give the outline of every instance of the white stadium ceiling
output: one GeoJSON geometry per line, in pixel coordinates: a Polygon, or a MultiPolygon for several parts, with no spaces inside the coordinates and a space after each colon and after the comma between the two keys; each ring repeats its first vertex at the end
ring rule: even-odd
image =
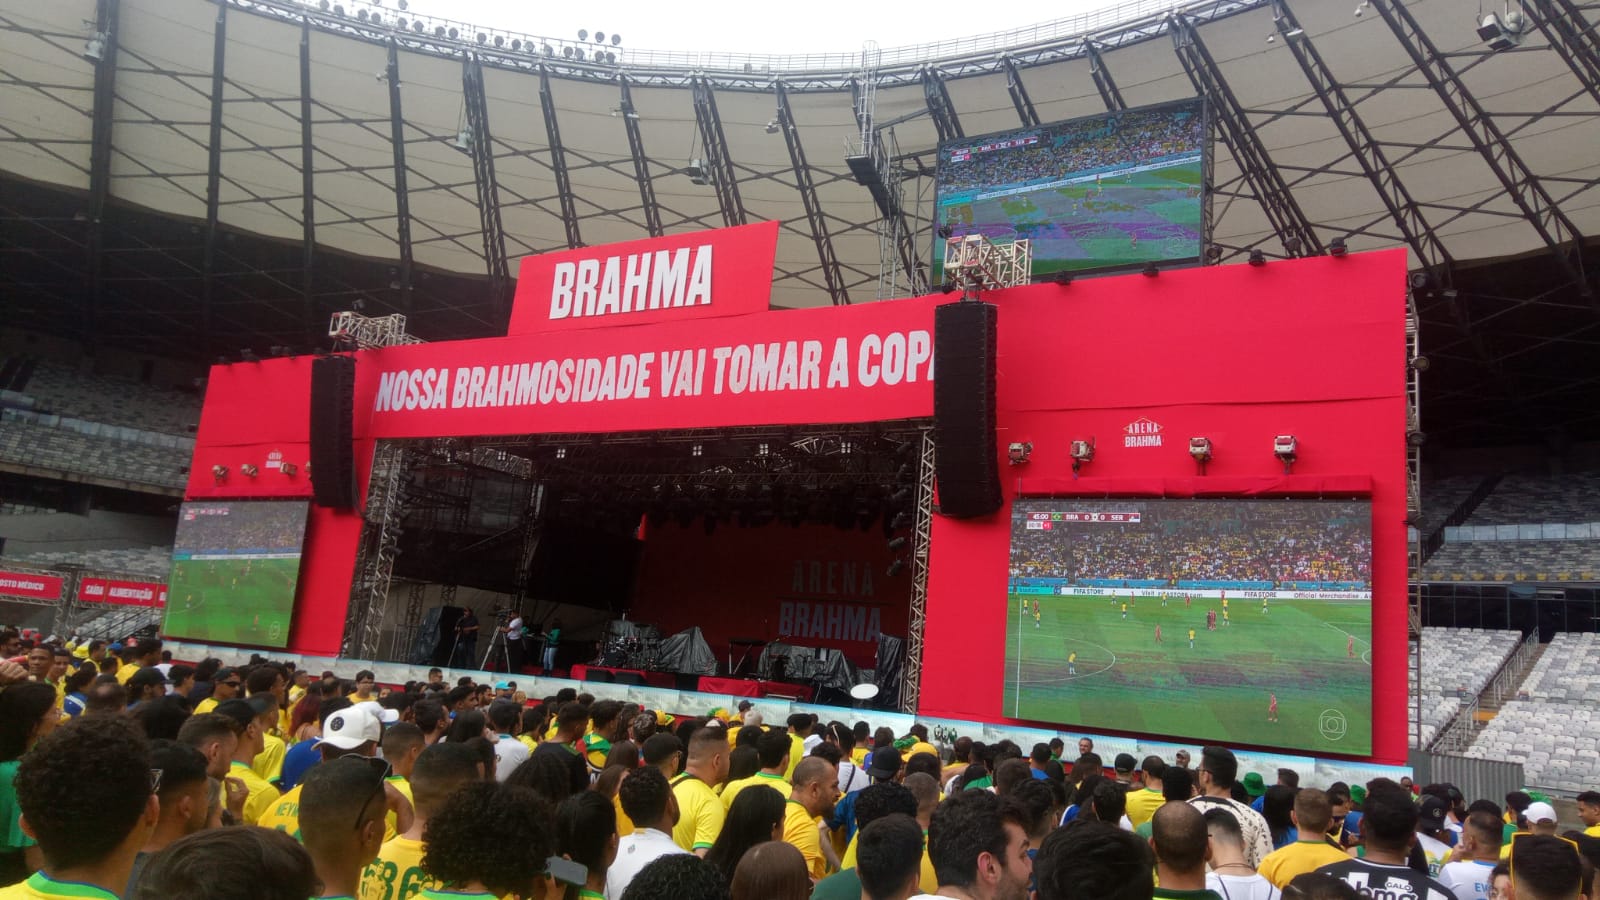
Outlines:
{"type": "MultiPolygon", "coordinates": [[[[980,133],[1204,94],[1215,114],[1213,239],[1217,261],[1320,252],[1339,237],[1353,250],[1404,246],[1442,289],[1418,298],[1426,321],[1446,324],[1431,337],[1433,355],[1504,375],[1506,358],[1579,349],[1590,359],[1600,324],[1580,248],[1600,227],[1600,8],[1572,0],[1525,0],[1529,29],[1519,49],[1490,54],[1476,32],[1477,10],[1459,0],[1147,0],[1017,33],[888,50],[871,70],[855,56],[773,57],[660,53],[619,48],[617,64],[564,57],[568,44],[426,19],[356,0],[322,7],[266,0],[0,0],[0,178],[4,237],[6,298],[31,324],[125,340],[177,334],[174,345],[212,351],[262,334],[295,344],[356,298],[412,314],[414,331],[429,339],[499,332],[518,259],[531,253],[760,220],[783,221],[772,301],[783,308],[873,301],[880,293],[879,207],[845,166],[846,144],[861,137],[858,103],[868,81],[875,83],[874,123],[898,150],[905,242],[888,285],[895,296],[926,288],[904,257],[929,254],[932,150],[943,135],[980,133]],[[1483,287],[1470,274],[1487,261],[1523,256],[1540,277],[1483,287]],[[683,170],[701,158],[722,176],[696,186],[683,170]],[[76,196],[68,212],[35,194],[76,196]]],[[[1547,387],[1510,378],[1508,391],[1534,395],[1547,387]]]]}

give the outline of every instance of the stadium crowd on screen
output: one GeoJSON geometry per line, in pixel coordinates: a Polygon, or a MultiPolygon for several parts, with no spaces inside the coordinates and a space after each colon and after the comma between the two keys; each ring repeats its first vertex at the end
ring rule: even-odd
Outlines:
{"type": "Polygon", "coordinates": [[[1471,799],[1449,783],[1414,787],[1408,780],[1310,785],[1286,768],[1271,786],[1219,746],[1163,757],[1102,759],[1086,737],[1068,755],[1061,741],[1027,747],[961,738],[936,748],[920,724],[902,736],[867,722],[822,722],[804,712],[770,723],[753,709],[685,716],[565,689],[553,697],[528,698],[511,683],[449,682],[438,668],[422,683],[380,686],[371,671],[315,674],[255,657],[242,666],[173,663],[158,643],[57,645],[0,634],[0,897],[167,900],[578,898],[585,900],[899,900],[927,896],[992,900],[1257,900],[1373,897],[1385,900],[1600,900],[1600,792],[1577,797],[1584,830],[1562,830],[1549,798],[1525,792],[1471,799]]]}

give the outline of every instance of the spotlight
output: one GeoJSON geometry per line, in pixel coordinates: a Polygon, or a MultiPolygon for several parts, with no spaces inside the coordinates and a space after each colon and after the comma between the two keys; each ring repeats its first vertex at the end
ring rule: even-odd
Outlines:
{"type": "Polygon", "coordinates": [[[1477,30],[1478,35],[1492,51],[1502,51],[1512,49],[1520,45],[1528,24],[1520,11],[1512,10],[1506,13],[1503,19],[1500,15],[1492,12],[1484,16],[1477,30]]]}
{"type": "Polygon", "coordinates": [[[1329,255],[1338,258],[1344,257],[1348,252],[1346,240],[1343,236],[1332,238],[1328,246],[1329,255]]]}
{"type": "Polygon", "coordinates": [[[588,41],[589,32],[585,29],[580,29],[577,33],[578,39],[581,41],[588,41]]]}
{"type": "Polygon", "coordinates": [[[765,132],[768,134],[775,134],[779,132],[782,127],[777,119],[773,119],[768,122],[765,127],[765,132]]]}
{"type": "Polygon", "coordinates": [[[1216,245],[1209,245],[1205,251],[1205,257],[1208,262],[1214,264],[1220,260],[1223,254],[1222,248],[1216,245]]]}
{"type": "Polygon", "coordinates": [[[1273,453],[1284,465],[1285,475],[1290,474],[1291,468],[1297,457],[1297,440],[1292,434],[1276,435],[1273,441],[1273,453]]]}
{"type": "Polygon", "coordinates": [[[559,447],[555,449],[554,455],[557,460],[563,460],[567,458],[568,454],[567,448],[563,447],[559,447]]]}
{"type": "Polygon", "coordinates": [[[85,58],[93,62],[98,62],[102,59],[106,45],[107,35],[103,32],[97,32],[87,41],[82,54],[85,58]]]}
{"type": "Polygon", "coordinates": [[[331,0],[320,0],[319,7],[324,12],[328,12],[331,8],[331,0]]]}
{"type": "Polygon", "coordinates": [[[897,576],[904,571],[906,561],[902,558],[897,558],[889,565],[886,571],[887,576],[892,578],[897,576]]]}
{"type": "Polygon", "coordinates": [[[335,5],[333,11],[334,15],[342,18],[345,14],[344,6],[340,5],[335,5]]]}
{"type": "Polygon", "coordinates": [[[239,351],[240,359],[246,362],[259,362],[260,359],[251,348],[244,348],[239,351]]]}
{"type": "Polygon", "coordinates": [[[441,25],[435,27],[434,32],[437,37],[441,38],[445,37],[446,33],[446,28],[441,25]]]}
{"type": "Polygon", "coordinates": [[[1072,469],[1075,476],[1079,473],[1081,467],[1094,459],[1095,451],[1095,443],[1093,437],[1089,440],[1073,440],[1070,445],[1069,454],[1072,461],[1072,469]]]}
{"type": "Polygon", "coordinates": [[[1208,437],[1192,437],[1189,443],[1189,453],[1199,466],[1200,474],[1204,475],[1206,464],[1213,459],[1212,443],[1208,437]]]}
{"type": "Polygon", "coordinates": [[[1253,267],[1264,267],[1267,261],[1264,253],[1260,248],[1250,250],[1248,261],[1249,265],[1253,267]]]}
{"type": "Polygon", "coordinates": [[[912,493],[912,489],[908,486],[903,486],[892,494],[889,499],[891,503],[898,504],[904,503],[911,499],[912,493]]]}
{"type": "Polygon", "coordinates": [[[1033,448],[1032,442],[1011,442],[1008,448],[1008,457],[1010,464],[1014,466],[1026,464],[1030,461],[1033,448]]]}
{"type": "MultiPolygon", "coordinates": [[[[481,32],[476,34],[475,39],[478,44],[482,45],[486,43],[488,39],[487,35],[481,32]]],[[[497,46],[498,46],[499,41],[503,39],[497,38],[497,46]]]]}
{"type": "Polygon", "coordinates": [[[1283,242],[1286,253],[1293,255],[1298,253],[1302,247],[1302,243],[1299,237],[1290,235],[1283,242]]]}
{"type": "Polygon", "coordinates": [[[212,467],[212,472],[214,479],[220,482],[227,479],[229,472],[228,465],[217,464],[212,467]]]}
{"type": "Polygon", "coordinates": [[[1412,429],[1407,432],[1406,437],[1407,445],[1415,448],[1423,446],[1426,443],[1427,437],[1425,433],[1417,429],[1412,429]]]}
{"type": "Polygon", "coordinates": [[[605,39],[605,34],[597,30],[594,34],[594,41],[597,43],[604,43],[605,39]]]}
{"type": "Polygon", "coordinates": [[[295,477],[298,471],[296,464],[289,462],[281,463],[280,472],[287,477],[295,477]]]}
{"type": "Polygon", "coordinates": [[[1359,18],[1370,5],[1370,0],[1363,0],[1357,7],[1354,12],[1354,16],[1359,18]]]}
{"type": "Polygon", "coordinates": [[[615,53],[611,52],[606,52],[604,55],[606,64],[615,64],[617,61],[617,57],[615,53]]]}
{"type": "Polygon", "coordinates": [[[455,149],[470,155],[474,144],[472,132],[468,129],[464,128],[458,132],[452,143],[455,149]]]}
{"type": "Polygon", "coordinates": [[[449,28],[447,33],[448,37],[452,40],[458,39],[459,35],[458,29],[452,27],[449,28]]]}
{"type": "Polygon", "coordinates": [[[702,457],[704,454],[704,445],[700,443],[695,443],[690,447],[692,457],[702,457]]]}
{"type": "Polygon", "coordinates": [[[399,10],[404,11],[408,10],[409,6],[408,0],[398,0],[397,6],[399,10]]]}
{"type": "MultiPolygon", "coordinates": [[[[513,39],[510,45],[510,49],[514,52],[520,52],[522,49],[522,41],[519,39],[513,39]]],[[[499,46],[499,38],[497,38],[497,46],[499,46]]]]}
{"type": "Polygon", "coordinates": [[[758,457],[766,457],[770,455],[770,443],[764,441],[756,443],[755,455],[758,457]]]}
{"type": "Polygon", "coordinates": [[[1410,360],[1408,364],[1412,369],[1418,372],[1425,372],[1430,368],[1431,362],[1428,357],[1420,355],[1410,360]]]}
{"type": "Polygon", "coordinates": [[[937,230],[938,236],[942,239],[948,240],[953,235],[954,231],[953,227],[947,223],[939,226],[937,230]]]}
{"type": "Polygon", "coordinates": [[[619,34],[612,33],[610,37],[610,41],[613,46],[619,46],[621,42],[621,38],[619,34]]]}
{"type": "Polygon", "coordinates": [[[685,170],[692,184],[703,186],[709,184],[710,174],[703,159],[691,159],[685,170]]]}
{"type": "Polygon", "coordinates": [[[353,311],[358,312],[358,313],[363,311],[366,304],[364,298],[358,297],[352,301],[351,307],[353,311]]]}
{"type": "Polygon", "coordinates": [[[1153,261],[1145,265],[1141,271],[1144,276],[1153,278],[1159,276],[1160,272],[1159,268],[1153,261]]]}
{"type": "Polygon", "coordinates": [[[259,472],[259,468],[253,464],[247,463],[240,466],[240,473],[249,478],[254,478],[258,476],[259,472]]]}
{"type": "Polygon", "coordinates": [[[898,551],[906,547],[909,543],[909,539],[904,536],[899,536],[888,541],[887,545],[889,550],[894,551],[898,551]]]}
{"type": "Polygon", "coordinates": [[[1074,275],[1070,272],[1066,271],[1062,271],[1055,274],[1051,280],[1057,285],[1064,287],[1070,285],[1074,279],[1074,275]]]}
{"type": "Polygon", "coordinates": [[[554,47],[547,43],[542,45],[542,49],[543,55],[549,57],[554,55],[554,47]]]}
{"type": "Polygon", "coordinates": [[[363,22],[367,22],[369,18],[368,10],[362,10],[358,11],[357,16],[358,21],[363,22]]]}

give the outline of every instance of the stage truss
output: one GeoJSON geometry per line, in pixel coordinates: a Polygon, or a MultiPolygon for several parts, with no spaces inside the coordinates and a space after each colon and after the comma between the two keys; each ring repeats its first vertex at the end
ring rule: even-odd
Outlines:
{"type": "Polygon", "coordinates": [[[914,517],[912,587],[906,658],[900,696],[900,711],[917,714],[920,695],[930,549],[936,451],[932,428],[922,434],[914,517]]]}

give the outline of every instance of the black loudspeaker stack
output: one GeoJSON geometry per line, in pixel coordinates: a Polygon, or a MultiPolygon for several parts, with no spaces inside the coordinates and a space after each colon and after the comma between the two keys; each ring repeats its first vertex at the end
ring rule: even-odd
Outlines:
{"type": "Polygon", "coordinates": [[[937,306],[935,314],[934,357],[935,371],[934,400],[938,512],[956,518],[984,516],[1001,509],[1002,499],[996,441],[996,358],[997,306],[971,300],[937,306]]]}
{"type": "Polygon", "coordinates": [[[329,356],[313,359],[311,393],[310,446],[311,478],[315,502],[326,507],[351,509],[356,506],[358,492],[354,461],[353,430],[353,411],[356,361],[351,356],[329,356]]]}

